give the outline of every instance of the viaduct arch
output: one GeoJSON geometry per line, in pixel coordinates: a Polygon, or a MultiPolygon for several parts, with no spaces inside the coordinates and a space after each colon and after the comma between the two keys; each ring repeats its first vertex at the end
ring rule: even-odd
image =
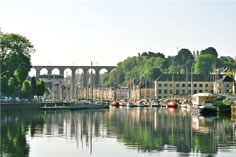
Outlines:
{"type": "Polygon", "coordinates": [[[84,87],[88,87],[87,86],[89,75],[89,69],[94,69],[95,73],[95,83],[94,85],[95,87],[98,86],[99,82],[99,78],[100,70],[105,69],[106,69],[109,74],[116,66],[32,66],[32,69],[35,69],[36,73],[36,77],[40,76],[40,72],[42,69],[46,69],[48,71],[48,75],[52,75],[52,71],[55,69],[58,69],[59,71],[59,75],[63,75],[64,78],[64,72],[66,69],[70,69],[72,73],[71,75],[72,79],[72,93],[74,96],[75,80],[75,74],[77,69],[82,69],[83,71],[83,81],[84,79],[83,85],[84,87]]]}

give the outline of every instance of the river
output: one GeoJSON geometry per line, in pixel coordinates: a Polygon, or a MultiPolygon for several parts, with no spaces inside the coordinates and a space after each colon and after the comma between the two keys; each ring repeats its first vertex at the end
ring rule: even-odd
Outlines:
{"type": "Polygon", "coordinates": [[[180,109],[154,108],[130,108],[122,107],[118,108],[112,107],[110,109],[96,110],[64,111],[43,111],[15,112],[1,113],[1,157],[91,157],[125,157],[164,156],[168,157],[173,156],[213,156],[236,157],[236,123],[231,121],[231,117],[221,116],[206,117],[194,115],[189,111],[180,109]]]}

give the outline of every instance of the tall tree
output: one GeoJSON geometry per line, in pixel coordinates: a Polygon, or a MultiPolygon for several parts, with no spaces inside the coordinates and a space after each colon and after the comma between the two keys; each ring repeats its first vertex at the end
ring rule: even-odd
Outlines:
{"type": "Polygon", "coordinates": [[[216,57],[210,54],[203,54],[205,55],[200,55],[196,57],[195,62],[196,62],[194,66],[194,73],[202,73],[207,74],[211,72],[213,68],[216,63],[216,57]]]}
{"type": "Polygon", "coordinates": [[[193,63],[194,61],[194,57],[191,52],[192,51],[187,50],[189,49],[182,48],[184,49],[181,49],[175,57],[174,59],[174,63],[175,63],[179,72],[181,71],[179,70],[183,69],[185,72],[186,74],[186,71],[190,71],[193,63]]]}
{"type": "Polygon", "coordinates": [[[37,78],[33,77],[31,79],[31,85],[32,97],[36,95],[37,95],[37,86],[36,79],[37,78]]]}
{"type": "MultiPolygon", "coordinates": [[[[21,35],[12,33],[13,34],[7,34],[2,33],[0,37],[0,54],[1,70],[4,71],[9,71],[6,75],[9,85],[9,80],[11,83],[10,90],[13,89],[12,84],[13,86],[12,80],[17,80],[17,84],[15,81],[15,90],[21,90],[20,89],[22,84],[26,78],[31,68],[31,54],[35,52],[35,50],[33,46],[29,40],[25,37],[21,35]],[[13,77],[12,78],[12,79],[9,78],[13,77]]],[[[9,93],[7,94],[11,94],[13,93],[9,93]]],[[[15,93],[19,93],[19,91],[18,92],[15,93]]]]}
{"type": "Polygon", "coordinates": [[[209,47],[206,49],[201,51],[201,55],[208,54],[210,54],[216,57],[217,59],[218,55],[218,54],[215,48],[211,47],[209,47]]]}
{"type": "Polygon", "coordinates": [[[44,82],[41,80],[39,81],[37,81],[37,96],[43,96],[46,89],[45,86],[44,82]]]}
{"type": "Polygon", "coordinates": [[[21,92],[21,97],[24,98],[30,98],[31,96],[31,86],[30,82],[31,81],[25,80],[22,85],[21,92]]]}

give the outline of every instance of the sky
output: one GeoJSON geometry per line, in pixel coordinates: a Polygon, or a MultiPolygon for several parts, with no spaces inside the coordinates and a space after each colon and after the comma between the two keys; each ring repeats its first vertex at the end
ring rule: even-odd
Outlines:
{"type": "Polygon", "coordinates": [[[36,51],[32,56],[32,65],[90,65],[92,60],[94,65],[115,65],[128,57],[135,56],[145,51],[160,52],[167,56],[172,55],[176,55],[178,50],[182,48],[187,48],[191,51],[202,50],[208,47],[215,47],[220,56],[236,56],[236,0],[0,0],[0,27],[2,32],[7,33],[15,33],[20,34],[28,38],[34,46],[36,51]]]}

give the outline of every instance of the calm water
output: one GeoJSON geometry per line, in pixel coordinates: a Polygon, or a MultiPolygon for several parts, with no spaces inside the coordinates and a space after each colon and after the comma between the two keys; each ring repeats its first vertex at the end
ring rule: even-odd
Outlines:
{"type": "Polygon", "coordinates": [[[231,121],[230,117],[224,117],[220,116],[214,117],[210,117],[192,116],[190,112],[176,109],[140,108],[113,108],[105,110],[92,110],[70,111],[19,113],[1,113],[1,156],[6,157],[78,157],[85,157],[89,156],[94,157],[111,157],[161,156],[213,156],[236,157],[236,124],[231,121]]]}

